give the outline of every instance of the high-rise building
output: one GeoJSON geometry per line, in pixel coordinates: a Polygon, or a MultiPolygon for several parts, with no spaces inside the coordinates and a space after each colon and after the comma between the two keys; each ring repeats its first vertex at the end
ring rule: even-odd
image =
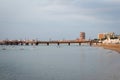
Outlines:
{"type": "Polygon", "coordinates": [[[85,40],[85,32],[80,32],[80,40],[85,40]]]}

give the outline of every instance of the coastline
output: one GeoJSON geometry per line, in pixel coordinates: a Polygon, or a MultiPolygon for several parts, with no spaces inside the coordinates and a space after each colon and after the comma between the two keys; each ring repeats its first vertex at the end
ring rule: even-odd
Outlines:
{"type": "Polygon", "coordinates": [[[120,44],[106,44],[100,43],[102,44],[94,44],[93,46],[99,47],[103,47],[105,49],[109,49],[117,52],[120,53],[120,44]]]}

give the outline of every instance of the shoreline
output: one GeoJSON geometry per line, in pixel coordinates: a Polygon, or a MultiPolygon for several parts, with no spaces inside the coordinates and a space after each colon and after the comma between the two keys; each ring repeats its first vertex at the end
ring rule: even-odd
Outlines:
{"type": "Polygon", "coordinates": [[[120,53],[120,44],[105,44],[101,43],[103,44],[93,44],[93,46],[100,47],[104,47],[102,48],[107,49],[115,51],[119,53],[120,53]]]}

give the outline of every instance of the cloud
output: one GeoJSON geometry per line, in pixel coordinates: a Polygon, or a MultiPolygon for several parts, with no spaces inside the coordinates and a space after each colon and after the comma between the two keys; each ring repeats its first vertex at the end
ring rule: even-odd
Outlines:
{"type": "Polygon", "coordinates": [[[2,7],[2,12],[0,16],[4,18],[9,18],[13,20],[17,20],[19,21],[23,19],[23,21],[28,20],[28,21],[39,20],[46,20],[63,21],[70,20],[74,21],[79,20],[88,21],[93,20],[98,21],[107,20],[105,21],[110,21],[112,20],[117,21],[119,20],[118,15],[120,13],[119,8],[120,8],[119,4],[120,4],[117,0],[113,1],[97,1],[93,0],[89,1],[85,1],[81,0],[82,1],[76,0],[44,0],[38,1],[40,0],[31,1],[27,0],[17,1],[13,0],[15,1],[2,1],[2,3],[3,3],[1,7],[2,7]]]}
{"type": "Polygon", "coordinates": [[[85,10],[79,8],[78,10],[74,5],[71,5],[72,2],[68,4],[67,2],[69,2],[68,0],[64,1],[56,0],[51,1],[51,3],[49,0],[45,1],[47,0],[40,2],[40,1],[28,3],[28,2],[21,1],[23,2],[10,3],[9,5],[9,2],[5,2],[3,6],[4,6],[2,10],[1,8],[2,12],[1,14],[2,14],[1,18],[2,17],[6,20],[13,21],[11,20],[16,21],[32,21],[45,20],[50,21],[48,20],[58,21],[56,20],[60,21],[73,20],[71,21],[76,20],[85,20],[85,19],[87,20],[91,18],[92,20],[91,16],[89,16],[82,14],[85,10]],[[7,6],[4,5],[6,4],[7,6]]]}
{"type": "MultiPolygon", "coordinates": [[[[35,28],[41,27],[38,29],[41,29],[42,31],[49,26],[50,27],[54,28],[54,30],[58,28],[59,28],[59,30],[63,31],[62,28],[65,28],[64,33],[67,28],[68,28],[72,30],[78,30],[79,32],[79,29],[86,30],[86,27],[94,27],[94,29],[95,29],[102,26],[104,27],[108,26],[112,26],[114,25],[118,27],[120,26],[120,15],[119,17],[120,11],[120,1],[118,0],[99,0],[101,1],[93,0],[0,0],[0,26],[7,27],[7,28],[11,26],[22,26],[27,27],[27,28],[31,26],[33,27],[38,26],[35,28]],[[72,26],[76,27],[78,29],[74,29],[72,26]],[[79,27],[82,26],[84,27],[79,27]],[[46,28],[43,28],[44,27],[46,28]]],[[[93,29],[87,29],[87,31],[91,30],[93,29]]],[[[39,30],[36,31],[39,32],[39,30]]]]}

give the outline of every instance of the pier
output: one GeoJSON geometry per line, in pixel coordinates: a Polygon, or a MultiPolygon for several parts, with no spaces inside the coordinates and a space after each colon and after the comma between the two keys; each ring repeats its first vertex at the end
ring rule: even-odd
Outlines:
{"type": "Polygon", "coordinates": [[[30,40],[25,41],[23,40],[24,41],[20,40],[2,40],[4,41],[0,41],[0,45],[37,45],[35,46],[42,44],[46,44],[48,46],[51,44],[55,44],[59,46],[61,44],[66,44],[70,46],[72,44],[76,44],[81,45],[82,43],[86,44],[85,43],[91,46],[93,43],[97,43],[96,44],[100,42],[88,40],[80,41],[75,40],[61,41],[38,41],[32,40],[34,41],[30,40]]]}

